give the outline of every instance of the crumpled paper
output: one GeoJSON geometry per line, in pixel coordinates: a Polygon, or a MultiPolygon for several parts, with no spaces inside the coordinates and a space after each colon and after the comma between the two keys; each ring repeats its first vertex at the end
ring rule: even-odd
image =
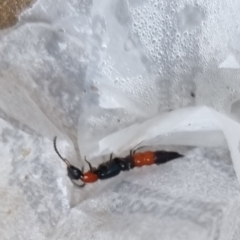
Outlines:
{"type": "Polygon", "coordinates": [[[0,33],[0,128],[1,134],[0,203],[0,239],[63,239],[198,239],[240,239],[239,205],[239,150],[240,122],[239,107],[239,2],[200,1],[193,3],[186,0],[178,2],[143,0],[138,2],[129,0],[87,1],[39,0],[19,16],[19,23],[12,28],[0,33]],[[118,156],[126,156],[131,148],[139,144],[147,149],[164,149],[181,152],[184,157],[160,166],[150,166],[122,173],[115,178],[87,185],[84,189],[76,189],[67,178],[65,165],[54,152],[52,140],[54,136],[58,136],[57,145],[60,153],[76,166],[81,167],[84,163],[82,159],[86,155],[93,165],[108,160],[111,152],[118,156]]]}

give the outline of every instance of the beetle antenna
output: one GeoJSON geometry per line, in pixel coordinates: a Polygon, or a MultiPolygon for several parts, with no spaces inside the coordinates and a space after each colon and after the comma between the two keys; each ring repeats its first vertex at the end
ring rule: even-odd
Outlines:
{"type": "Polygon", "coordinates": [[[84,183],[80,185],[76,183],[70,178],[71,182],[77,187],[82,188],[87,184],[84,183]]]}
{"type": "Polygon", "coordinates": [[[53,140],[53,143],[55,151],[60,158],[66,163],[66,165],[70,166],[71,165],[67,159],[62,157],[57,148],[56,143],[57,137],[55,136],[53,140]]]}

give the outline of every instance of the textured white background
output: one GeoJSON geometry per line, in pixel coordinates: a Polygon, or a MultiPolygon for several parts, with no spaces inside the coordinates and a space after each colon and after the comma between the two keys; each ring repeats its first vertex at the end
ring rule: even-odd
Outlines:
{"type": "Polygon", "coordinates": [[[240,236],[240,219],[239,184],[235,175],[239,173],[240,101],[240,71],[239,16],[240,4],[238,0],[225,1],[209,0],[200,1],[106,0],[37,0],[35,4],[20,16],[18,25],[0,34],[0,148],[0,235],[2,240],[23,239],[148,239],[203,239],[238,240],[240,236]],[[127,150],[139,140],[156,138],[146,144],[192,145],[192,147],[170,146],[187,156],[162,166],[148,167],[121,174],[116,178],[96,183],[82,190],[74,189],[66,175],[65,167],[53,151],[52,139],[55,134],[59,137],[58,145],[61,153],[78,166],[82,164],[80,156],[88,155],[94,165],[103,160],[95,156],[115,150],[127,150]],[[140,129],[132,127],[128,132],[108,136],[116,131],[157,116],[163,112],[169,112],[165,119],[168,131],[157,121],[140,129]],[[191,114],[198,108],[194,108],[184,116],[173,111],[185,107],[205,105],[224,115],[209,111],[211,115],[191,114]]]}

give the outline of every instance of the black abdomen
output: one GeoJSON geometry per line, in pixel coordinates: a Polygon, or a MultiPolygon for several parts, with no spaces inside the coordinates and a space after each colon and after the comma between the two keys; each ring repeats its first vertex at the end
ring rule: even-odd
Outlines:
{"type": "Polygon", "coordinates": [[[176,152],[160,151],[156,151],[155,153],[154,151],[155,157],[155,164],[162,164],[170,161],[177,158],[183,157],[184,156],[176,152]]]}

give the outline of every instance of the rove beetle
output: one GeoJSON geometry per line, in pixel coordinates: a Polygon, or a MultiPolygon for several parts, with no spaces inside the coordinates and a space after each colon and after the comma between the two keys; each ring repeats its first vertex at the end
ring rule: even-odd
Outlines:
{"type": "Polygon", "coordinates": [[[59,152],[56,146],[56,141],[57,137],[54,137],[53,144],[54,144],[54,148],[58,156],[66,163],[68,176],[73,183],[75,185],[79,187],[84,187],[86,183],[91,183],[95,182],[99,179],[104,180],[113,177],[117,175],[122,171],[127,171],[135,167],[139,167],[146,166],[154,164],[158,165],[163,164],[177,158],[183,157],[184,156],[176,152],[163,151],[159,151],[151,152],[153,151],[148,151],[141,153],[136,153],[136,150],[131,150],[129,155],[124,158],[113,158],[113,154],[110,155],[110,159],[106,162],[101,164],[96,168],[89,163],[85,156],[85,160],[89,167],[89,171],[85,172],[83,166],[81,170],[74,166],[70,164],[70,163],[67,159],[62,157],[59,152]],[[79,185],[73,181],[76,180],[80,180],[84,183],[81,185],[79,185]]]}

